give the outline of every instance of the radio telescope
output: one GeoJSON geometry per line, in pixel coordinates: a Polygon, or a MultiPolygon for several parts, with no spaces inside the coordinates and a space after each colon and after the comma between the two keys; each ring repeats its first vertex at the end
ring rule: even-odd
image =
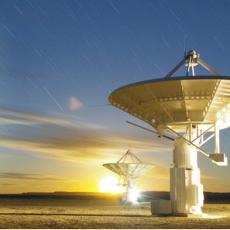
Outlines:
{"type": "Polygon", "coordinates": [[[138,192],[136,188],[136,179],[155,166],[151,165],[153,164],[148,164],[144,163],[131,152],[129,150],[115,163],[107,163],[102,165],[116,174],[119,175],[119,185],[125,186],[126,190],[126,195],[124,198],[125,202],[127,202],[136,203],[138,198],[138,192]]]}
{"type": "Polygon", "coordinates": [[[157,214],[170,214],[177,215],[202,214],[203,199],[203,186],[200,182],[200,172],[197,162],[197,153],[203,154],[216,165],[221,166],[227,165],[227,159],[224,153],[220,153],[220,138],[219,134],[220,130],[230,127],[230,77],[220,76],[218,72],[201,59],[199,54],[193,50],[187,53],[182,61],[165,76],[165,78],[139,82],[124,86],[112,92],[109,98],[110,103],[114,106],[136,117],[145,122],[155,129],[151,131],[156,133],[160,136],[168,137],[167,133],[175,137],[171,138],[174,142],[173,159],[173,166],[170,170],[170,202],[165,202],[158,201],[153,202],[152,213],[157,214]],[[213,76],[205,76],[195,75],[195,67],[199,65],[210,72],[213,76]],[[213,139],[214,151],[210,153],[201,148],[204,144],[213,139]],[[186,67],[186,75],[181,77],[172,77],[182,65],[186,67]]]}

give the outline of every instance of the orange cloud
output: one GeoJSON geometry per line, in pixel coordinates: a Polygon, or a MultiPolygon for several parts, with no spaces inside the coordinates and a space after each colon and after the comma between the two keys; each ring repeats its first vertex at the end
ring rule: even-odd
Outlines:
{"type": "Polygon", "coordinates": [[[17,111],[4,108],[5,109],[0,108],[0,122],[1,118],[7,121],[3,122],[10,125],[19,124],[24,127],[11,133],[2,134],[0,140],[0,146],[8,148],[22,150],[30,153],[37,154],[42,157],[54,158],[62,160],[75,161],[93,160],[101,161],[114,160],[129,148],[135,152],[141,152],[141,153],[169,151],[169,146],[163,146],[159,143],[155,142],[151,139],[129,135],[118,135],[101,126],[80,121],[73,120],[69,117],[50,116],[42,114],[17,111]],[[40,129],[36,129],[37,125],[39,125],[40,129]]]}
{"type": "Polygon", "coordinates": [[[76,111],[82,108],[83,107],[83,103],[78,99],[74,97],[70,97],[69,99],[68,106],[70,111],[76,111]]]}
{"type": "Polygon", "coordinates": [[[26,180],[46,180],[51,181],[56,180],[54,181],[59,180],[63,180],[63,179],[55,177],[49,176],[45,176],[38,174],[33,174],[13,172],[1,172],[0,174],[0,178],[3,179],[14,179],[19,180],[17,179],[26,180]]]}

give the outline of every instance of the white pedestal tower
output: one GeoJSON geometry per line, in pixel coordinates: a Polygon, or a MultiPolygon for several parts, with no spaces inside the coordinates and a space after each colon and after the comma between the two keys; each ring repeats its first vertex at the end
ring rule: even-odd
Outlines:
{"type": "Polygon", "coordinates": [[[201,208],[202,208],[204,199],[203,194],[203,186],[200,182],[200,171],[197,165],[197,149],[193,146],[189,145],[185,140],[181,138],[177,138],[175,141],[175,146],[173,154],[173,168],[170,169],[170,195],[172,208],[172,212],[174,215],[189,214],[191,213],[196,214],[201,214],[202,212],[201,208]]]}

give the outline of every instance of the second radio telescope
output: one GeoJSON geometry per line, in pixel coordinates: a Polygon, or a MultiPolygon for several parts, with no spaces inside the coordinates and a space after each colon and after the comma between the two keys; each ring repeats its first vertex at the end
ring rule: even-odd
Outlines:
{"type": "Polygon", "coordinates": [[[137,202],[138,194],[137,195],[138,192],[136,188],[136,179],[145,173],[149,170],[155,166],[151,164],[147,164],[143,162],[138,158],[130,151],[129,150],[115,163],[107,163],[102,165],[119,176],[120,184],[121,185],[125,187],[126,187],[126,194],[125,201],[135,203],[137,202]]]}

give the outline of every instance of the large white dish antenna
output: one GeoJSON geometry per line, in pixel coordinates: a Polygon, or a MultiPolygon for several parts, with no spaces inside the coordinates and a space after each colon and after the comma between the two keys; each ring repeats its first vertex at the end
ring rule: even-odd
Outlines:
{"type": "MultiPolygon", "coordinates": [[[[210,76],[197,76],[195,77],[181,77],[158,79],[131,84],[123,87],[116,90],[108,97],[111,104],[128,113],[148,123],[156,129],[164,130],[168,124],[173,127],[177,132],[184,128],[183,124],[191,123],[195,124],[197,123],[208,124],[216,122],[218,119],[218,113],[230,104],[230,77],[210,76]]],[[[228,122],[224,123],[219,129],[227,128],[230,123],[230,118],[228,122]]]]}

